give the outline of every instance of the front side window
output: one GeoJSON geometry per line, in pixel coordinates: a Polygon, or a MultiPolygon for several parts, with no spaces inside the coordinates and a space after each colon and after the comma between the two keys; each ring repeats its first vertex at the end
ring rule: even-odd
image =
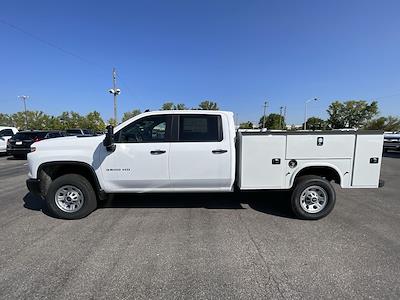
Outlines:
{"type": "Polygon", "coordinates": [[[130,143],[153,142],[162,142],[166,140],[167,124],[167,117],[162,115],[160,116],[155,116],[145,117],[134,122],[121,129],[116,135],[116,142],[125,143],[130,143]]]}
{"type": "Polygon", "coordinates": [[[179,141],[200,141],[217,142],[222,140],[222,134],[220,128],[220,116],[206,115],[181,115],[179,123],[179,141]]]}

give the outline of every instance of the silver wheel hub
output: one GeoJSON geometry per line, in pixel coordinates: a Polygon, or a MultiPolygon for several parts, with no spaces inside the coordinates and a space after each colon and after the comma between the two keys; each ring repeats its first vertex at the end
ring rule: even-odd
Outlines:
{"type": "Polygon", "coordinates": [[[64,185],[57,190],[55,194],[55,202],[58,208],[65,212],[71,213],[79,211],[83,205],[84,201],[84,197],[83,194],[80,189],[75,186],[69,185],[64,185]]]}
{"type": "Polygon", "coordinates": [[[317,213],[321,211],[326,207],[328,200],[328,195],[324,188],[320,186],[309,186],[301,193],[300,200],[300,204],[303,210],[307,212],[308,213],[317,213]]]}

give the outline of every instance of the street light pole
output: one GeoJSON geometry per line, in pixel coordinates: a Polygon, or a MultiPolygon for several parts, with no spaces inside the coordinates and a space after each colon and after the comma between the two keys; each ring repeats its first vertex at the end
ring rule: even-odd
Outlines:
{"type": "MultiPolygon", "coordinates": [[[[116,124],[118,124],[117,117],[117,95],[118,94],[114,93],[114,117],[116,124]]],[[[113,69],[113,88],[115,92],[116,89],[116,71],[114,67],[113,69]]]]}
{"type": "Polygon", "coordinates": [[[117,97],[120,93],[122,91],[118,88],[116,88],[116,70],[117,69],[113,68],[113,74],[112,72],[113,78],[113,88],[111,89],[109,89],[109,93],[113,94],[114,102],[114,119],[116,124],[118,124],[117,115],[117,97]]]}
{"type": "Polygon", "coordinates": [[[318,101],[318,98],[314,97],[316,98],[312,98],[305,101],[304,119],[304,125],[303,129],[306,130],[307,126],[306,128],[307,118],[307,104],[311,102],[312,101],[318,101]]]}
{"type": "Polygon", "coordinates": [[[265,101],[264,104],[263,120],[263,128],[265,128],[266,118],[266,112],[268,105],[268,101],[265,101]]]}
{"type": "Polygon", "coordinates": [[[25,129],[28,129],[28,121],[27,116],[26,101],[29,97],[30,96],[22,95],[17,97],[22,100],[23,100],[24,106],[25,123],[25,129]]]}

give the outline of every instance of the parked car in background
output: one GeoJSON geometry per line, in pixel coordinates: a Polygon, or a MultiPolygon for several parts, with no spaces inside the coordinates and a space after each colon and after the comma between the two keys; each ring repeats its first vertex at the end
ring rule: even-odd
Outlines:
{"type": "Polygon", "coordinates": [[[18,132],[17,128],[13,127],[0,126],[0,154],[2,154],[6,153],[6,150],[7,142],[14,134],[18,132]]]}
{"type": "Polygon", "coordinates": [[[95,134],[92,130],[88,129],[84,129],[76,128],[74,129],[68,129],[66,130],[66,134],[70,136],[88,135],[95,135],[95,134]]]}
{"type": "Polygon", "coordinates": [[[31,152],[31,145],[35,142],[41,141],[41,140],[54,138],[61,137],[65,136],[65,133],[61,131],[20,131],[10,138],[7,143],[7,153],[14,156],[16,158],[26,158],[27,153],[31,152]]]}
{"type": "Polygon", "coordinates": [[[398,132],[395,132],[391,133],[385,133],[384,136],[384,140],[383,151],[386,152],[389,150],[400,150],[400,133],[398,132]]]}

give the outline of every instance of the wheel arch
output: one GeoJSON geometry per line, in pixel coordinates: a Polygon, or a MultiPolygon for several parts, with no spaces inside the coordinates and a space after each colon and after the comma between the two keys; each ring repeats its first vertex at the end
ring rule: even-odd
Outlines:
{"type": "Polygon", "coordinates": [[[100,199],[104,198],[105,194],[102,189],[100,183],[93,167],[87,163],[78,161],[53,161],[43,163],[38,167],[37,172],[37,178],[40,179],[40,191],[42,196],[45,196],[52,181],[57,178],[63,175],[70,174],[78,174],[83,176],[89,180],[93,187],[97,195],[100,199]]]}
{"type": "Polygon", "coordinates": [[[338,184],[341,185],[343,182],[343,177],[341,172],[336,166],[329,164],[325,164],[323,165],[320,164],[316,165],[307,165],[300,169],[295,172],[291,178],[290,187],[293,187],[294,183],[301,177],[305,175],[313,175],[320,176],[327,179],[329,181],[333,181],[338,184]]]}

